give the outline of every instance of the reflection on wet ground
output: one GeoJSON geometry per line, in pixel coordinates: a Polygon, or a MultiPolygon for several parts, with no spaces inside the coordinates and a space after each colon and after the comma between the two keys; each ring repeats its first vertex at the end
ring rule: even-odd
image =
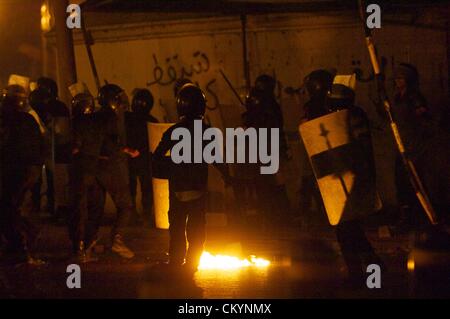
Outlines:
{"type": "MultiPolygon", "coordinates": [[[[107,247],[109,242],[102,240],[97,250],[100,261],[81,265],[82,277],[82,289],[68,289],[66,285],[66,266],[74,262],[68,256],[70,244],[64,227],[45,225],[38,246],[40,256],[48,261],[47,265],[37,268],[24,265],[14,267],[3,263],[0,267],[0,297],[53,298],[203,298],[389,298],[412,297],[416,295],[411,286],[412,281],[407,269],[407,256],[409,248],[407,235],[398,235],[381,239],[376,229],[369,231],[369,237],[386,264],[389,271],[382,274],[382,289],[369,289],[363,285],[357,286],[349,284],[346,280],[346,269],[333,233],[329,228],[318,228],[303,232],[294,227],[286,227],[268,232],[243,232],[224,230],[210,230],[205,249],[212,254],[222,254],[244,258],[254,255],[269,260],[271,266],[259,268],[252,266],[236,269],[201,269],[192,277],[168,272],[159,265],[167,259],[168,231],[134,227],[128,230],[129,245],[136,251],[136,257],[130,261],[121,260],[109,253],[107,247]]],[[[108,239],[108,228],[102,228],[103,239],[108,239]]]]}

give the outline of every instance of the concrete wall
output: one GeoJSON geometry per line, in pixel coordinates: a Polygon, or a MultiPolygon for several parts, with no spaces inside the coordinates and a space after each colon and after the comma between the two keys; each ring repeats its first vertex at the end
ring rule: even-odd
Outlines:
{"type": "Polygon", "coordinates": [[[1,47],[0,52],[0,87],[3,88],[7,85],[10,74],[17,74],[29,77],[34,80],[42,74],[41,30],[40,25],[40,8],[41,2],[34,0],[0,0],[0,43],[1,47]]]}
{"type": "MultiPolygon", "coordinates": [[[[240,22],[238,18],[206,19],[119,25],[91,29],[95,44],[92,48],[101,80],[119,84],[130,93],[134,87],[148,87],[155,96],[156,106],[153,112],[158,118],[171,121],[176,119],[173,94],[173,83],[176,78],[192,73],[192,77],[206,92],[209,108],[207,115],[213,125],[230,127],[239,125],[239,115],[243,110],[218,71],[223,70],[240,94],[245,95],[240,22]]],[[[251,80],[263,72],[277,76],[279,97],[285,119],[285,124],[294,158],[288,165],[289,174],[288,186],[292,203],[297,206],[297,193],[302,167],[299,155],[299,143],[296,135],[298,122],[301,115],[301,106],[306,100],[306,96],[287,95],[283,88],[300,86],[304,77],[315,68],[334,68],[341,74],[351,74],[356,67],[362,71],[362,80],[357,83],[357,101],[368,113],[375,128],[373,132],[379,189],[384,202],[389,205],[395,204],[395,190],[393,186],[393,173],[394,145],[387,126],[377,116],[372,102],[376,97],[375,81],[364,80],[369,77],[371,71],[362,28],[356,16],[344,14],[335,15],[287,14],[266,16],[252,16],[248,18],[248,40],[251,80]]],[[[388,89],[392,89],[392,66],[399,62],[414,63],[419,69],[423,91],[431,106],[436,109],[446,103],[448,88],[446,33],[441,30],[404,26],[385,25],[374,33],[380,55],[385,58],[388,89]]],[[[75,34],[78,79],[86,82],[92,91],[96,91],[85,48],[80,41],[80,34],[75,34]]],[[[223,187],[215,183],[211,183],[217,192],[223,192],[223,187]]]]}

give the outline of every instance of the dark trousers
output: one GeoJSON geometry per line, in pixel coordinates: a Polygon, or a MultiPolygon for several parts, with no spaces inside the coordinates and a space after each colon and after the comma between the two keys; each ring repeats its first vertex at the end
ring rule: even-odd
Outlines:
{"type": "MultiPolygon", "coordinates": [[[[323,203],[321,195],[314,175],[308,175],[302,177],[301,181],[300,192],[300,211],[303,215],[303,222],[310,223],[314,218],[313,212],[312,210],[314,201],[316,203],[318,212],[324,212],[323,203]]],[[[315,214],[318,215],[324,215],[322,214],[315,214]]]]}
{"type": "Polygon", "coordinates": [[[83,241],[88,245],[98,236],[98,232],[100,225],[103,212],[104,201],[105,193],[94,175],[83,174],[81,170],[74,168],[71,175],[71,190],[72,196],[71,211],[71,215],[69,219],[69,235],[74,245],[74,249],[77,249],[78,242],[83,241]]]}
{"type": "Polygon", "coordinates": [[[101,187],[108,193],[109,193],[117,211],[117,217],[112,232],[112,236],[119,234],[123,235],[124,228],[128,225],[129,218],[133,209],[130,193],[128,175],[128,168],[125,161],[115,160],[100,160],[98,171],[96,175],[98,181],[101,187]]]}
{"type": "MultiPolygon", "coordinates": [[[[403,224],[404,223],[413,228],[419,229],[428,224],[427,218],[421,207],[409,178],[408,173],[400,156],[397,156],[395,163],[395,182],[397,197],[400,207],[402,207],[399,218],[403,224]]],[[[423,179],[423,168],[419,161],[415,160],[414,163],[425,188],[427,188],[427,186],[423,179]]]]}
{"type": "Polygon", "coordinates": [[[260,175],[255,178],[255,189],[258,209],[264,220],[266,226],[270,225],[275,222],[279,222],[288,216],[289,210],[289,199],[288,201],[286,190],[284,185],[277,185],[273,175],[260,175]]]}
{"type": "Polygon", "coordinates": [[[377,255],[376,255],[372,246],[368,240],[358,220],[353,220],[349,221],[344,221],[339,223],[336,227],[336,236],[339,244],[350,275],[354,277],[362,277],[366,270],[365,267],[371,263],[375,263],[380,265],[381,261],[377,255]]]}
{"type": "Polygon", "coordinates": [[[130,169],[130,174],[129,178],[130,190],[132,201],[133,204],[136,205],[137,183],[138,179],[141,186],[141,201],[143,209],[144,216],[147,218],[151,218],[152,215],[153,195],[152,183],[150,169],[139,169],[141,170],[134,169],[130,169]]]}
{"type": "Polygon", "coordinates": [[[8,246],[8,251],[13,252],[25,252],[32,244],[36,235],[36,231],[29,221],[23,216],[28,216],[30,212],[21,212],[22,205],[27,192],[32,190],[33,187],[39,179],[41,166],[17,166],[15,167],[4,168],[2,175],[2,192],[0,218],[0,231],[4,236],[7,241],[8,246]]]}
{"type": "MultiPolygon", "coordinates": [[[[49,214],[53,217],[55,214],[55,207],[54,188],[54,184],[53,173],[46,165],[45,169],[45,173],[47,184],[46,197],[47,195],[47,209],[49,214]]],[[[32,199],[35,211],[39,212],[41,204],[41,189],[43,181],[43,177],[41,173],[39,178],[32,190],[32,199]]]]}
{"type": "Polygon", "coordinates": [[[176,265],[181,265],[186,257],[186,262],[194,267],[198,266],[203,249],[206,236],[206,221],[205,217],[206,211],[206,195],[200,198],[192,201],[182,202],[177,199],[173,193],[170,196],[169,222],[170,244],[169,251],[170,263],[176,265]],[[189,248],[185,249],[188,242],[189,248]]]}

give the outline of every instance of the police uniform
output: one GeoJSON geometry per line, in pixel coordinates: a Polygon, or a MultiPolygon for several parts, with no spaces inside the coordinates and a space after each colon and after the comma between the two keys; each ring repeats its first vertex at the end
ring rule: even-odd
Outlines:
{"type": "MultiPolygon", "coordinates": [[[[197,267],[203,248],[206,233],[205,228],[206,199],[208,175],[208,165],[205,163],[193,163],[193,154],[191,163],[172,164],[168,167],[169,185],[169,225],[170,239],[169,250],[170,264],[179,265],[183,264],[185,258],[187,263],[192,263],[193,267],[197,267]],[[186,239],[190,247],[186,250],[186,239]]],[[[194,121],[186,119],[170,127],[163,135],[161,141],[155,151],[154,158],[156,162],[167,161],[165,155],[178,141],[171,139],[171,135],[174,130],[178,128],[187,128],[191,134],[193,144],[194,131],[194,121]]],[[[203,129],[209,128],[203,122],[203,129]]]]}
{"type": "MultiPolygon", "coordinates": [[[[170,235],[169,252],[169,264],[176,267],[182,265],[185,259],[185,269],[189,271],[195,271],[199,264],[206,235],[206,222],[205,218],[208,174],[208,163],[194,163],[194,153],[191,154],[191,163],[182,163],[176,164],[164,155],[178,142],[171,139],[172,132],[178,128],[186,128],[191,134],[191,145],[194,145],[194,121],[202,118],[205,112],[206,100],[202,91],[193,84],[185,84],[177,94],[177,111],[180,117],[180,121],[165,132],[153,155],[155,174],[159,177],[169,178],[169,231],[170,235]]],[[[229,177],[225,167],[220,164],[216,166],[225,178],[229,177]]],[[[205,130],[209,127],[203,122],[202,128],[205,130]]]]}
{"type": "MultiPolygon", "coordinates": [[[[145,89],[138,89],[134,96],[132,103],[132,112],[126,112],[125,117],[127,141],[127,146],[132,149],[140,152],[137,157],[128,159],[130,191],[134,207],[136,204],[137,183],[138,179],[141,187],[141,193],[143,212],[146,220],[152,225],[154,225],[154,218],[152,210],[153,202],[152,176],[151,173],[151,154],[149,149],[148,134],[147,127],[148,123],[158,123],[157,119],[149,114],[153,105],[153,97],[149,91],[145,89]]],[[[136,207],[133,212],[137,214],[136,207]]]]}
{"type": "Polygon", "coordinates": [[[74,106],[73,133],[73,156],[70,174],[71,204],[71,212],[69,220],[69,234],[73,244],[73,251],[83,257],[87,248],[94,244],[98,238],[98,232],[103,213],[103,209],[105,193],[104,190],[97,180],[97,173],[101,148],[103,142],[104,134],[98,118],[96,114],[76,114],[76,106],[74,106]]]}
{"type": "Polygon", "coordinates": [[[122,150],[124,146],[123,141],[120,136],[119,119],[113,110],[106,108],[102,108],[98,113],[99,120],[103,131],[104,137],[100,152],[100,159],[98,163],[97,176],[99,182],[110,195],[117,209],[117,217],[112,231],[113,237],[116,233],[123,235],[123,231],[127,224],[132,211],[132,203],[129,189],[128,174],[127,159],[122,150]]]}
{"type": "Polygon", "coordinates": [[[38,125],[31,115],[18,109],[16,97],[5,97],[2,102],[3,141],[1,150],[2,154],[1,158],[2,180],[1,208],[0,229],[7,241],[7,252],[16,253],[24,257],[28,257],[28,249],[33,243],[36,231],[28,221],[23,217],[30,213],[21,211],[27,208],[22,206],[26,192],[30,190],[37,181],[40,174],[40,168],[43,163],[44,144],[40,130],[38,125]]]}
{"type": "MultiPolygon", "coordinates": [[[[272,91],[266,91],[256,88],[252,88],[247,98],[246,104],[247,110],[243,115],[243,122],[244,126],[254,128],[258,131],[261,127],[269,130],[276,127],[279,131],[278,143],[281,160],[287,159],[287,149],[288,149],[283,127],[283,118],[281,110],[274,96],[272,91]]],[[[254,184],[258,202],[259,209],[263,214],[268,222],[281,221],[281,218],[289,212],[289,201],[284,184],[278,184],[276,174],[260,174],[259,169],[254,178],[254,184]]],[[[267,147],[270,151],[272,141],[268,133],[267,147]]]]}
{"type": "MultiPolygon", "coordinates": [[[[324,184],[328,183],[322,191],[322,196],[331,225],[335,225],[336,236],[348,269],[349,277],[355,284],[362,285],[367,265],[374,263],[383,266],[382,261],[376,254],[365,234],[361,225],[362,217],[379,209],[381,205],[376,190],[375,175],[375,168],[368,120],[364,110],[354,105],[354,91],[349,87],[339,84],[334,84],[326,96],[326,108],[329,114],[318,118],[324,118],[318,125],[321,129],[318,138],[315,130],[314,138],[327,139],[327,143],[320,142],[320,145],[329,145],[325,150],[320,149],[317,154],[309,154],[312,164],[316,179],[324,184]],[[344,114],[345,135],[348,139],[347,143],[341,144],[335,142],[338,146],[332,148],[329,140],[325,122],[331,114],[344,114]],[[352,176],[351,188],[347,188],[344,174],[350,172],[352,176]],[[338,202],[338,197],[343,202],[338,202]],[[334,216],[337,212],[340,216],[334,216]]],[[[300,127],[303,140],[310,145],[312,141],[307,138],[307,128],[312,121],[300,127]]],[[[339,127],[343,127],[341,121],[339,127]]]]}

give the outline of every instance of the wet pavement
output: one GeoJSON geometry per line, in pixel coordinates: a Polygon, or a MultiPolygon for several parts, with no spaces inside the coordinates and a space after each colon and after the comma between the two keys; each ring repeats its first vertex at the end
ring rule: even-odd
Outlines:
{"type": "Polygon", "coordinates": [[[67,289],[66,281],[69,274],[65,271],[68,265],[74,263],[69,254],[70,245],[65,227],[44,223],[36,249],[38,256],[49,262],[45,265],[38,267],[23,265],[14,266],[2,263],[0,267],[0,297],[7,298],[271,298],[406,298],[417,296],[411,274],[407,269],[407,258],[410,247],[408,236],[404,234],[387,234],[385,229],[372,228],[368,233],[370,240],[387,266],[387,270],[382,272],[381,289],[369,289],[363,285],[356,287],[346,281],[346,269],[331,227],[318,226],[303,230],[295,226],[280,226],[270,230],[215,228],[208,229],[208,238],[205,250],[211,252],[246,257],[253,255],[269,260],[272,264],[266,268],[247,267],[237,270],[199,270],[192,278],[167,272],[159,264],[167,259],[168,232],[139,226],[129,228],[126,236],[128,244],[137,253],[133,260],[123,260],[110,253],[108,249],[109,227],[102,227],[100,244],[96,249],[99,261],[81,265],[81,289],[67,289]]]}

